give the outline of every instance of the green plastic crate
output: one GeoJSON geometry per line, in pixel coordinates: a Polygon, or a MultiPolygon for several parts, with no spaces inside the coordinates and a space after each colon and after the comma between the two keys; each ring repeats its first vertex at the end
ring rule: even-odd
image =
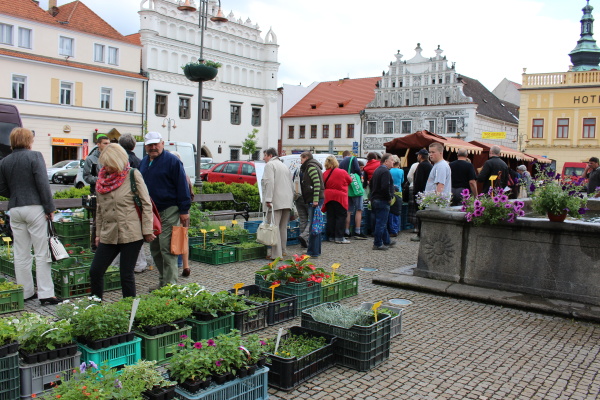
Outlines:
{"type": "Polygon", "coordinates": [[[197,341],[213,338],[219,335],[229,333],[234,325],[234,314],[228,314],[208,321],[201,321],[194,319],[186,319],[186,323],[191,327],[191,335],[192,340],[197,341]]]}
{"type": "Polygon", "coordinates": [[[82,344],[78,344],[78,348],[81,353],[81,359],[87,362],[92,361],[98,365],[105,364],[112,368],[136,364],[141,358],[141,346],[142,338],[136,337],[131,341],[111,346],[97,350],[90,349],[88,346],[82,344]]]}
{"type": "MultiPolygon", "coordinates": [[[[300,316],[303,309],[311,307],[320,304],[321,300],[321,284],[314,282],[304,282],[300,283],[288,283],[275,288],[275,293],[277,294],[291,296],[297,296],[297,301],[296,316],[300,316]]],[[[255,283],[263,290],[269,290],[270,283],[265,281],[261,275],[255,275],[255,283]]]]}
{"type": "Polygon", "coordinates": [[[16,276],[15,273],[14,264],[12,260],[8,260],[3,258],[0,258],[0,273],[1,273],[14,278],[16,276]]]}
{"type": "Polygon", "coordinates": [[[330,302],[336,302],[349,297],[354,296],[358,294],[358,282],[359,278],[357,274],[353,276],[348,276],[333,283],[325,285],[322,285],[321,298],[321,303],[330,302]]]}
{"type": "MultiPolygon", "coordinates": [[[[52,275],[55,286],[55,290],[60,298],[69,298],[81,296],[91,293],[91,283],[89,273],[90,265],[78,265],[75,263],[68,267],[62,267],[53,265],[52,270],[52,275]]],[[[113,271],[107,271],[104,276],[104,291],[108,291],[121,289],[120,272],[118,269],[113,271]]]]}
{"type": "Polygon", "coordinates": [[[142,359],[150,361],[154,360],[158,363],[162,363],[168,360],[173,354],[173,346],[181,342],[181,335],[189,335],[192,329],[189,325],[183,328],[159,335],[152,336],[136,331],[136,335],[142,339],[142,359]]]}
{"type": "Polygon", "coordinates": [[[246,248],[236,247],[237,253],[237,260],[238,262],[251,260],[265,258],[267,254],[267,246],[261,245],[256,247],[250,248],[246,248]]]}
{"type": "Polygon", "coordinates": [[[20,400],[20,379],[19,360],[19,356],[16,352],[5,357],[0,358],[0,399],[5,400],[20,400]]]}
{"type": "Polygon", "coordinates": [[[70,247],[81,247],[86,249],[91,247],[90,246],[91,241],[90,237],[89,233],[85,235],[71,236],[64,236],[60,235],[58,236],[61,242],[65,247],[68,252],[70,247]]]}
{"type": "MultiPolygon", "coordinates": [[[[0,314],[23,310],[24,308],[24,300],[23,287],[18,287],[20,288],[10,290],[0,291],[0,314]]],[[[0,281],[4,281],[4,279],[0,279],[0,281]]]]}
{"type": "Polygon", "coordinates": [[[54,227],[58,236],[78,236],[89,235],[90,231],[90,219],[72,218],[72,222],[54,222],[54,227]]]}
{"type": "Polygon", "coordinates": [[[189,258],[194,261],[202,262],[207,264],[218,265],[235,262],[237,261],[237,249],[226,245],[221,245],[208,249],[203,249],[203,245],[192,245],[190,248],[189,258]]]}

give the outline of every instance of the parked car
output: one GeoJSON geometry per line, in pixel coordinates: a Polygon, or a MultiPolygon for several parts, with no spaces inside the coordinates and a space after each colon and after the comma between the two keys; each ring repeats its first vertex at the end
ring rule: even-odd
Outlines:
{"type": "Polygon", "coordinates": [[[214,165],[207,174],[206,181],[211,182],[238,183],[244,183],[255,184],[257,181],[254,162],[250,161],[227,161],[214,165]]]}
{"type": "Polygon", "coordinates": [[[53,179],[54,184],[55,183],[68,185],[66,184],[73,184],[80,169],[78,165],[77,168],[64,169],[59,171],[54,174],[53,179]]]}
{"type": "Polygon", "coordinates": [[[10,144],[9,136],[12,130],[17,127],[22,127],[22,122],[17,107],[11,104],[0,104],[0,159],[4,158],[12,152],[10,144]]]}
{"type": "Polygon", "coordinates": [[[64,160],[59,162],[58,162],[47,169],[48,175],[48,180],[53,183],[60,183],[55,180],[55,174],[60,171],[75,168],[79,168],[79,160],[64,160]]]}
{"type": "Polygon", "coordinates": [[[208,162],[203,162],[201,165],[201,169],[200,176],[202,181],[206,181],[208,172],[212,167],[216,165],[216,163],[208,162]]]}
{"type": "Polygon", "coordinates": [[[577,180],[582,177],[585,170],[588,164],[584,162],[565,162],[563,166],[562,173],[562,178],[565,183],[570,181],[577,180]]]}

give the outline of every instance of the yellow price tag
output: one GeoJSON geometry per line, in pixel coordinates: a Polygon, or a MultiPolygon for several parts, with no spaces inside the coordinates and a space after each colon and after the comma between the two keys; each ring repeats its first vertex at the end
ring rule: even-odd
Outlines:
{"type": "Polygon", "coordinates": [[[233,285],[233,287],[235,290],[235,294],[237,297],[238,293],[238,290],[244,286],[244,284],[242,283],[237,283],[233,285]]]}
{"type": "Polygon", "coordinates": [[[222,232],[222,243],[224,243],[224,233],[226,229],[226,226],[219,226],[219,228],[222,232]]]}
{"type": "Polygon", "coordinates": [[[208,233],[207,232],[206,229],[201,229],[200,232],[204,234],[208,233]]]}
{"type": "Polygon", "coordinates": [[[494,181],[498,178],[498,175],[491,175],[489,178],[489,179],[491,182],[491,186],[493,189],[494,185],[494,181]]]}
{"type": "Polygon", "coordinates": [[[274,294],[275,288],[279,287],[281,285],[279,284],[274,284],[269,287],[272,291],[271,302],[274,302],[274,294]]]}
{"type": "Polygon", "coordinates": [[[226,226],[219,226],[219,229],[222,231],[226,230],[226,226]]]}
{"type": "Polygon", "coordinates": [[[12,240],[12,238],[8,237],[2,237],[2,240],[6,242],[11,242],[12,240]]]}
{"type": "Polygon", "coordinates": [[[335,263],[331,266],[332,270],[332,274],[331,279],[332,277],[332,283],[335,282],[335,271],[339,268],[341,264],[339,263],[335,263]]]}
{"type": "Polygon", "coordinates": [[[382,301],[377,301],[379,302],[374,303],[372,307],[372,309],[374,312],[375,322],[378,322],[378,308],[380,308],[382,304],[382,301]]]}
{"type": "Polygon", "coordinates": [[[203,235],[203,248],[206,249],[206,233],[207,233],[206,229],[202,229],[200,230],[203,235]]]}

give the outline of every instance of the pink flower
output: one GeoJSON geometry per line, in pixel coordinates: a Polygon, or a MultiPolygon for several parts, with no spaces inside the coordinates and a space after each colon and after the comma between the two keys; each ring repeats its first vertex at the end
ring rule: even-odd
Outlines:
{"type": "Polygon", "coordinates": [[[260,344],[263,346],[268,344],[264,341],[262,340],[261,340],[260,339],[260,344]]]}
{"type": "Polygon", "coordinates": [[[213,339],[209,339],[207,342],[208,347],[209,346],[216,347],[216,345],[213,339]]]}
{"type": "Polygon", "coordinates": [[[215,365],[218,367],[222,366],[221,365],[221,361],[220,360],[216,360],[218,361],[215,361],[215,365]]]}
{"type": "Polygon", "coordinates": [[[179,347],[183,347],[186,345],[183,343],[179,343],[178,345],[179,347]]]}
{"type": "Polygon", "coordinates": [[[186,339],[188,336],[184,334],[179,337],[182,339],[186,339]]]}
{"type": "Polygon", "coordinates": [[[308,267],[312,270],[315,270],[317,268],[313,265],[311,265],[308,267]]]}
{"type": "Polygon", "coordinates": [[[193,344],[194,348],[199,349],[203,348],[202,347],[202,343],[201,342],[197,342],[193,344]]]}

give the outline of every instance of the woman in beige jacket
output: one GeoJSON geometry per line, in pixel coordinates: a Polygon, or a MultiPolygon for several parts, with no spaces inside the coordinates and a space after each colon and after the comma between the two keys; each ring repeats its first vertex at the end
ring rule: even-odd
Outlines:
{"type": "Polygon", "coordinates": [[[139,252],[144,240],[148,242],[154,240],[152,205],[148,191],[140,172],[136,170],[131,170],[128,161],[128,156],[124,149],[118,144],[109,144],[103,151],[98,161],[103,166],[99,173],[96,185],[97,198],[96,251],[90,270],[92,294],[102,298],[104,283],[104,275],[111,262],[120,252],[120,274],[123,297],[136,297],[136,291],[134,269],[139,252]],[[141,222],[134,204],[134,197],[131,187],[131,178],[135,179],[138,195],[142,203],[142,211],[141,222]]]}

